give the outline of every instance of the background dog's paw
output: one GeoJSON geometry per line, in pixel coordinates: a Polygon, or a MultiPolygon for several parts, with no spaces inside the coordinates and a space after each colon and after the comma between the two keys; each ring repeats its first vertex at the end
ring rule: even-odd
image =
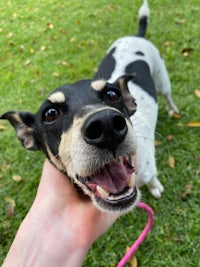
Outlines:
{"type": "Polygon", "coordinates": [[[169,117],[170,117],[174,119],[179,119],[180,117],[180,113],[176,111],[172,110],[168,110],[169,117]]]}
{"type": "Polygon", "coordinates": [[[157,178],[158,177],[154,177],[151,181],[152,182],[149,182],[147,186],[148,186],[150,193],[157,199],[161,198],[163,191],[164,193],[164,188],[163,186],[157,178]]]}

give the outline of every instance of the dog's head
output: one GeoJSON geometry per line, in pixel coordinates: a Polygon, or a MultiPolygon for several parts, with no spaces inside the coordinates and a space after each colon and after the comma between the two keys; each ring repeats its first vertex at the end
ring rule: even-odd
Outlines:
{"type": "Polygon", "coordinates": [[[136,138],[129,117],[136,111],[136,105],[134,100],[129,93],[126,83],[133,77],[123,76],[112,84],[102,80],[93,81],[89,80],[80,81],[74,84],[65,85],[54,90],[43,103],[36,114],[26,112],[10,111],[3,114],[0,118],[9,120],[14,127],[24,147],[30,150],[42,150],[56,167],[72,179],[82,190],[85,194],[89,195],[97,207],[104,210],[118,211],[122,212],[130,209],[135,206],[139,198],[139,192],[135,185],[135,171],[133,166],[136,149],[136,138]]]}

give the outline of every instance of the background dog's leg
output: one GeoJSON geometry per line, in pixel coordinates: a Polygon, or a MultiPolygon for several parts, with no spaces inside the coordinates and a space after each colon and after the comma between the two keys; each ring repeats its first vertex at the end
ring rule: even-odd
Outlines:
{"type": "Polygon", "coordinates": [[[138,151],[136,156],[137,158],[137,185],[140,186],[144,184],[146,184],[151,194],[156,198],[161,198],[164,188],[160,181],[158,179],[156,173],[157,172],[155,158],[154,153],[154,149],[152,146],[152,149],[147,152],[147,155],[145,152],[146,151],[138,151]],[[144,156],[144,152],[146,154],[146,156],[144,156]],[[151,150],[152,152],[152,153],[150,152],[151,150]]]}
{"type": "Polygon", "coordinates": [[[176,114],[179,114],[179,111],[172,98],[171,93],[171,85],[168,74],[165,64],[164,60],[161,58],[159,54],[157,54],[155,58],[156,59],[155,62],[156,62],[155,67],[155,71],[153,74],[153,80],[154,78],[155,85],[157,92],[160,92],[165,98],[167,102],[167,110],[170,117],[172,117],[176,114]]]}
{"type": "Polygon", "coordinates": [[[163,186],[158,179],[157,176],[154,176],[154,178],[153,176],[148,184],[147,182],[147,186],[149,190],[154,197],[158,199],[159,198],[161,197],[163,192],[164,192],[164,188],[163,186]]]}
{"type": "Polygon", "coordinates": [[[174,115],[176,114],[178,115],[179,114],[179,110],[178,109],[174,102],[170,93],[166,94],[164,96],[167,102],[167,110],[170,117],[176,116],[174,115]]]}
{"type": "Polygon", "coordinates": [[[138,186],[140,186],[144,184],[146,184],[148,188],[152,195],[156,198],[160,198],[164,190],[164,188],[157,178],[157,172],[155,156],[154,134],[154,130],[148,123],[141,114],[138,115],[139,112],[136,112],[135,117],[133,116],[132,120],[133,126],[136,129],[137,125],[138,122],[140,126],[138,131],[136,130],[137,139],[137,143],[138,143],[137,147],[136,158],[136,165],[137,177],[136,182],[138,186]]]}

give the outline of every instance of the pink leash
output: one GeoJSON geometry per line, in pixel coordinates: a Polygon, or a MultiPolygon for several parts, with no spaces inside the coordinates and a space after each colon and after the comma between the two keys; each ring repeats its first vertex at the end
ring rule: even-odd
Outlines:
{"type": "Polygon", "coordinates": [[[151,207],[147,205],[147,204],[143,202],[139,202],[137,205],[138,208],[145,210],[148,214],[148,221],[145,227],[140,235],[134,243],[129,250],[120,261],[117,266],[118,267],[123,267],[130,259],[141,244],[144,240],[148,234],[152,227],[154,219],[154,213],[151,207]]]}

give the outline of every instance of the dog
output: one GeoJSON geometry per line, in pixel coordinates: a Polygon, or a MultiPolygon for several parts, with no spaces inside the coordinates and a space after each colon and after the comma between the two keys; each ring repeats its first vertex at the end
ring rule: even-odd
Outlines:
{"type": "Polygon", "coordinates": [[[24,147],[29,150],[42,150],[54,166],[69,177],[79,190],[90,197],[96,207],[104,211],[124,213],[134,208],[140,199],[140,186],[146,184],[154,197],[160,198],[164,190],[156,175],[156,170],[154,142],[154,134],[156,125],[158,109],[156,91],[161,92],[167,100],[169,116],[179,112],[171,97],[171,88],[170,83],[165,65],[154,45],[144,38],[148,26],[149,12],[148,4],[145,0],[139,11],[139,28],[136,36],[129,36],[121,38],[112,44],[97,71],[93,79],[79,81],[73,84],[67,84],[57,88],[51,93],[43,103],[36,114],[18,111],[9,111],[3,114],[0,118],[9,120],[15,129],[18,137],[24,147]]]}

